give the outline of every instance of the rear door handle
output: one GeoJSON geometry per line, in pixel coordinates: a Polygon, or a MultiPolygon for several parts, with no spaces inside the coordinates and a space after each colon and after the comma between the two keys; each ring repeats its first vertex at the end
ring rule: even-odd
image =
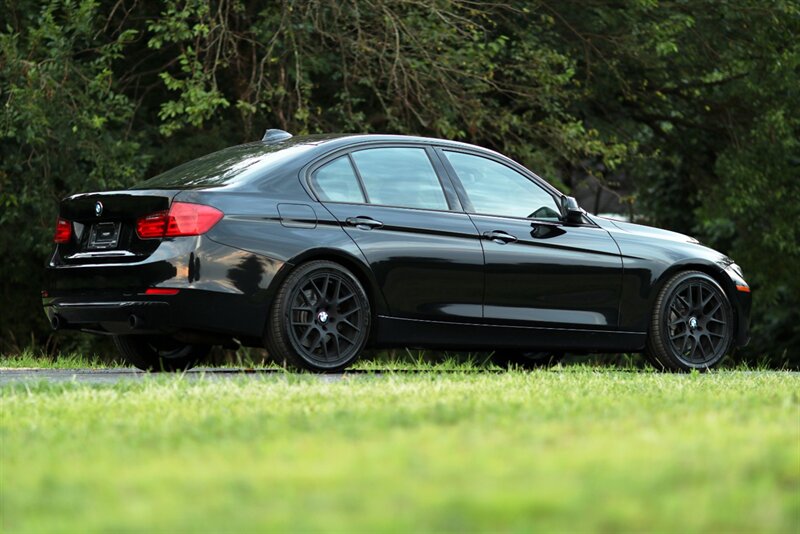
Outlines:
{"type": "Polygon", "coordinates": [[[356,217],[350,217],[346,219],[347,224],[348,224],[362,230],[369,230],[375,228],[379,228],[383,226],[383,223],[381,222],[366,216],[358,216],[356,217]]]}
{"type": "Polygon", "coordinates": [[[483,233],[483,237],[492,241],[499,244],[503,244],[512,243],[517,241],[516,237],[503,231],[494,230],[496,231],[488,231],[483,233]]]}

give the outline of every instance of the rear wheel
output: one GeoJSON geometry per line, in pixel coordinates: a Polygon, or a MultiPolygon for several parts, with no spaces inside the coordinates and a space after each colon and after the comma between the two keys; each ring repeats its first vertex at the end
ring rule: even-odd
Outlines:
{"type": "Polygon", "coordinates": [[[497,365],[501,367],[517,366],[526,369],[532,369],[544,367],[557,364],[564,355],[545,352],[529,352],[516,350],[502,350],[495,352],[492,356],[492,361],[497,365]]]}
{"type": "Polygon", "coordinates": [[[339,264],[323,260],[317,260],[298,266],[285,280],[278,291],[271,312],[266,341],[267,349],[274,360],[288,364],[292,367],[318,372],[335,372],[344,369],[358,357],[367,342],[371,319],[370,303],[362,285],[355,276],[339,264]]]}
{"type": "Polygon", "coordinates": [[[675,275],[666,283],[659,293],[654,307],[647,344],[647,354],[656,366],[669,370],[682,371],[711,368],[720,362],[731,348],[734,334],[734,319],[731,305],[724,291],[714,279],[700,271],[687,271],[675,275]]]}
{"type": "Polygon", "coordinates": [[[113,337],[114,342],[120,354],[126,362],[142,370],[154,372],[165,371],[170,372],[187,370],[195,366],[207,356],[210,349],[209,345],[193,345],[176,341],[167,336],[122,335],[113,337]]]}

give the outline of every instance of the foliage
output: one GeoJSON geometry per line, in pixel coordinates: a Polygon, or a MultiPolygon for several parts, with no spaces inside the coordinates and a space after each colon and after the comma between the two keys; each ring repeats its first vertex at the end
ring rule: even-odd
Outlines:
{"type": "MultiPolygon", "coordinates": [[[[798,261],[798,91],[800,12],[795,3],[781,0],[678,0],[671,2],[632,0],[583,0],[480,3],[463,0],[326,0],[258,2],[239,0],[168,0],[160,4],[130,1],[52,0],[45,3],[6,0],[0,12],[0,205],[1,295],[0,335],[5,349],[49,339],[38,296],[58,199],[70,193],[123,187],[212,150],[258,138],[267,125],[301,133],[340,131],[409,133],[465,140],[505,152],[567,190],[591,178],[612,192],[623,177],[634,190],[622,198],[631,213],[650,222],[693,234],[737,258],[756,289],[754,356],[768,351],[780,359],[800,345],[800,291],[790,269],[798,261]]],[[[67,336],[62,348],[79,348],[77,338],[67,336]]]]}
{"type": "Polygon", "coordinates": [[[572,57],[580,58],[577,74],[592,92],[582,102],[586,122],[610,138],[636,142],[636,153],[616,170],[633,175],[638,187],[634,210],[648,222],[698,236],[704,243],[728,253],[741,264],[754,289],[753,332],[755,337],[749,354],[771,353],[777,362],[786,356],[800,362],[800,282],[792,273],[800,261],[800,241],[797,234],[800,217],[800,81],[800,5],[782,0],[721,2],[714,0],[682,0],[674,2],[625,2],[625,7],[603,2],[579,3],[585,8],[559,11],[564,39],[572,44],[572,57]]]}

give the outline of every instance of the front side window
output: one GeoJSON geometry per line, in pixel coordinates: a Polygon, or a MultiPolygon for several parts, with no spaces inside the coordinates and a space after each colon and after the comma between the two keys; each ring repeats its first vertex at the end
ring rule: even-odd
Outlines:
{"type": "Polygon", "coordinates": [[[370,203],[380,205],[426,209],[447,210],[448,206],[440,183],[424,148],[395,147],[367,149],[353,152],[352,157],[361,177],[370,203]]]}
{"type": "Polygon", "coordinates": [[[553,196],[525,176],[501,163],[483,157],[457,152],[445,151],[446,156],[455,171],[467,194],[476,213],[509,217],[560,220],[560,211],[553,196]]]}
{"type": "Polygon", "coordinates": [[[348,156],[344,155],[316,170],[311,178],[312,187],[321,201],[364,203],[365,199],[348,156]]]}

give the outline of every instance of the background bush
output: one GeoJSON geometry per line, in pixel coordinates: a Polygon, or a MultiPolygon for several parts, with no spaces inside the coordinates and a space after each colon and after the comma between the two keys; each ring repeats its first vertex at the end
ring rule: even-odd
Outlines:
{"type": "Polygon", "coordinates": [[[40,306],[39,293],[59,199],[74,192],[121,188],[211,150],[260,138],[266,127],[279,127],[297,134],[333,131],[407,133],[463,140],[505,152],[567,191],[589,186],[597,195],[614,194],[620,209],[646,222],[691,234],[737,259],[754,289],[753,342],[742,354],[749,359],[767,356],[777,363],[798,357],[800,342],[800,301],[798,223],[800,196],[800,9],[794,1],[642,0],[481,3],[455,0],[202,1],[143,3],[132,1],[5,0],[0,13],[0,254],[0,350],[13,351],[32,344],[59,349],[89,349],[90,337],[60,335],[54,346],[40,306]]]}

